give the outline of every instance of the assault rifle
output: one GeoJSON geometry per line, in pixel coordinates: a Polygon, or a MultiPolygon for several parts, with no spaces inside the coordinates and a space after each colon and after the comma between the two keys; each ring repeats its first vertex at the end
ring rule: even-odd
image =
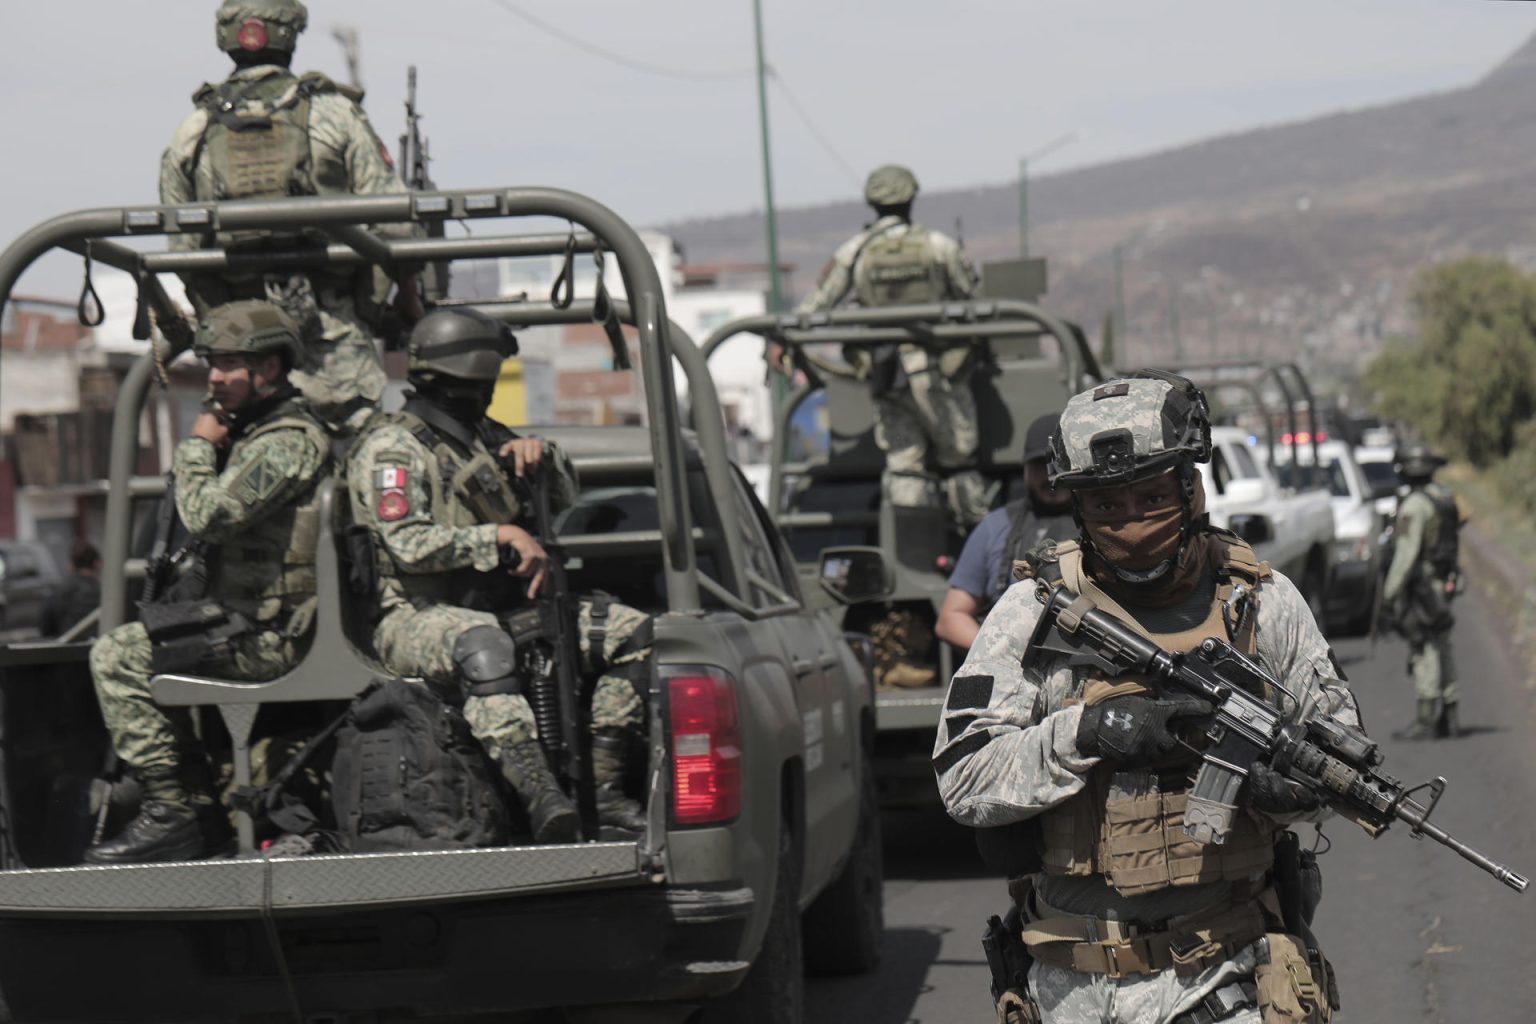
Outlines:
{"type": "MultiPolygon", "coordinates": [[[[421,116],[416,107],[416,67],[412,64],[408,69],[407,95],[405,100],[406,130],[399,138],[399,169],[406,187],[412,191],[436,191],[436,186],[431,178],[429,168],[430,161],[429,144],[420,131],[421,116]]],[[[422,274],[422,299],[429,307],[447,297],[449,288],[449,265],[447,261],[436,261],[426,265],[422,274]]],[[[443,218],[429,218],[425,231],[428,238],[442,238],[446,235],[443,218]]]]}
{"type": "Polygon", "coordinates": [[[1271,692],[1285,695],[1298,710],[1301,702],[1262,667],[1224,642],[1210,637],[1188,654],[1171,653],[1067,587],[1042,585],[1036,595],[1046,607],[1036,634],[1043,649],[1075,657],[1114,675],[1131,672],[1211,702],[1215,707],[1199,769],[1184,814],[1184,832],[1200,843],[1220,845],[1231,831],[1241,790],[1253,765],[1265,764],[1288,779],[1301,783],[1375,838],[1397,819],[1409,824],[1413,838],[1426,836],[1447,847],[1519,893],[1526,889],[1528,880],[1428,822],[1447,784],[1443,776],[1410,789],[1379,770],[1384,755],[1363,732],[1320,717],[1296,722],[1257,694],[1271,692]],[[1423,788],[1431,791],[1427,806],[1412,798],[1423,788]]]}

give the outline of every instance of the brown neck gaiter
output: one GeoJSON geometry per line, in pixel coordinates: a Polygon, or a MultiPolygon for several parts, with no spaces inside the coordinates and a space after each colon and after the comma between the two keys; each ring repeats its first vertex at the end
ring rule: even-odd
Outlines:
{"type": "Polygon", "coordinates": [[[1204,531],[1205,497],[1201,479],[1197,473],[1194,478],[1190,520],[1195,533],[1186,538],[1183,531],[1184,511],[1182,504],[1144,515],[1096,518],[1085,511],[1082,515],[1083,530],[1091,546],[1086,566],[1095,582],[1115,599],[1150,607],[1168,607],[1186,600],[1208,572],[1210,548],[1208,535],[1204,531]],[[1143,572],[1172,561],[1166,571],[1147,581],[1128,580],[1114,570],[1143,572]]]}

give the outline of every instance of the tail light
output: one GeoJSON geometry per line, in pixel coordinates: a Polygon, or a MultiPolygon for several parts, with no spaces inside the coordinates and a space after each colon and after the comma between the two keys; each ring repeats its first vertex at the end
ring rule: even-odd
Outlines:
{"type": "Polygon", "coordinates": [[[737,712],[737,700],[733,678],[717,669],[703,668],[675,671],[667,679],[672,769],[673,820],[681,826],[719,823],[735,818],[740,812],[742,790],[740,736],[737,712]]]}

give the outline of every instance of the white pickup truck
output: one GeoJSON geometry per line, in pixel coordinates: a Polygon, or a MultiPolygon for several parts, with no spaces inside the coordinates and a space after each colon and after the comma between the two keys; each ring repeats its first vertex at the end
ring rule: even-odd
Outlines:
{"type": "Polygon", "coordinates": [[[1259,557],[1291,579],[1305,596],[1319,622],[1323,622],[1324,603],[1333,576],[1335,528],[1329,493],[1321,479],[1316,487],[1301,489],[1282,487],[1250,448],[1248,432],[1235,427],[1217,426],[1212,429],[1213,452],[1210,462],[1201,466],[1211,524],[1231,530],[1251,543],[1259,557]]]}

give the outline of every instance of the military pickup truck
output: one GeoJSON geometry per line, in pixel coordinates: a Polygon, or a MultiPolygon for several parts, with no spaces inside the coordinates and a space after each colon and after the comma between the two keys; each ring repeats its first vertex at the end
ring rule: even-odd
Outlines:
{"type": "MultiPolygon", "coordinates": [[[[971,345],[979,368],[972,378],[978,406],[981,472],[997,485],[997,503],[1022,495],[1022,449],[1025,430],[1036,416],[1059,410],[1072,394],[1100,378],[1099,366],[1081,331],[1026,301],[1000,299],[746,318],[720,325],[702,345],[706,358],[732,337],[749,333],[785,347],[804,380],[779,406],[770,458],[769,510],[790,544],[802,579],[816,579],[821,548],[830,545],[869,545],[882,549],[896,567],[896,587],[888,601],[833,609],[847,632],[862,636],[893,611],[908,611],[926,628],[932,627],[947,589],[949,573],[965,538],[941,502],[900,522],[881,488],[885,460],[874,439],[874,405],[868,384],[852,379],[845,363],[833,356],[839,346],[870,348],[892,344],[971,345]],[[825,450],[794,452],[791,441],[800,409],[814,401],[823,401],[830,442],[825,450]]],[[[952,648],[932,637],[927,648],[934,670],[932,685],[877,691],[876,773],[882,806],[933,804],[937,798],[930,758],[945,689],[957,661],[952,648]]]]}
{"type": "MultiPolygon", "coordinates": [[[[646,427],[530,430],[566,447],[581,474],[582,494],[559,530],[573,592],[599,588],[656,616],[647,767],[639,785],[649,823],[643,834],[629,839],[423,852],[282,856],[256,848],[251,820],[238,814],[239,855],[196,862],[83,867],[78,857],[91,829],[81,798],[108,750],[80,642],[0,647],[0,1021],[289,1021],[519,1020],[557,1008],[570,1020],[800,1021],[803,969],[850,973],[874,967],[882,937],[879,826],[870,760],[876,726],[870,675],[821,603],[886,595],[891,571],[878,551],[828,551],[822,578],[801,577],[774,524],[726,457],[723,419],[699,349],[668,320],[655,268],[635,231],[598,202],[558,189],[498,189],[89,210],[45,221],[0,253],[0,306],[26,266],[59,248],[132,272],[163,329],[175,320],[156,275],[198,269],[382,265],[543,253],[616,258],[632,304],[474,303],[511,324],[600,321],[609,327],[619,365],[628,365],[619,321],[636,327],[649,411],[646,427]],[[322,239],[299,250],[246,253],[131,248],[117,239],[209,231],[304,231],[322,239]],[[504,235],[482,222],[472,238],[387,239],[369,225],[538,217],[572,222],[569,233],[504,235]],[[682,430],[672,383],[674,359],[688,377],[698,429],[682,430]]],[[[320,604],[312,647],[291,674],[260,685],[189,675],[157,677],[156,701],[196,707],[205,742],[242,783],[251,780],[251,750],[270,714],[306,707],[332,716],[378,675],[339,579],[346,565],[331,511],[345,504],[328,481],[317,558],[320,604]]],[[[138,460],[139,423],[155,369],[148,354],[125,377],[115,411],[101,629],[124,622],[139,560],[129,559],[131,475],[138,460]]]]}

